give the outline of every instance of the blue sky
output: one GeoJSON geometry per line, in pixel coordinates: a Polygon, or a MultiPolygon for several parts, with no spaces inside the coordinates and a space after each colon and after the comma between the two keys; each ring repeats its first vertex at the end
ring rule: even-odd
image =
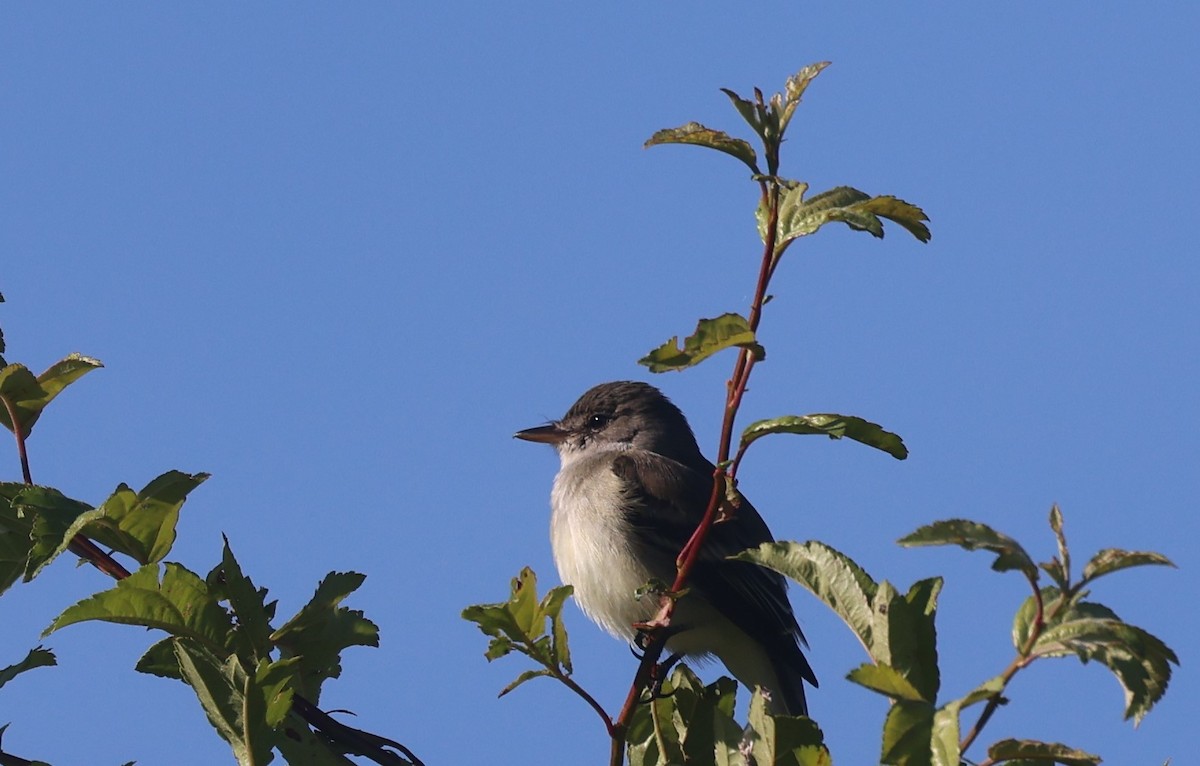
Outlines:
{"type": "MultiPolygon", "coordinates": [[[[558,462],[550,449],[511,440],[512,432],[559,415],[584,389],[603,380],[649,377],[634,360],[703,316],[746,310],[758,252],[753,186],[735,160],[687,147],[640,148],[652,131],[690,121],[742,131],[719,88],[779,90],[788,75],[814,60],[834,63],[809,89],[784,151],[783,172],[820,190],[842,184],[910,200],[930,213],[934,240],[923,246],[895,227],[884,241],[832,227],[788,250],[761,333],[769,360],[755,370],[742,421],[785,413],[840,412],[864,416],[904,435],[912,456],[904,463],[852,443],[780,437],[755,445],[741,473],[742,487],[782,539],[822,539],[901,587],[935,573],[948,578],[939,611],[944,693],[960,695],[1010,662],[1010,616],[1026,593],[1018,576],[991,573],[984,554],[896,547],[895,539],[934,519],[967,516],[1017,536],[1042,561],[1054,551],[1045,516],[1059,502],[1077,561],[1104,546],[1161,550],[1181,568],[1136,570],[1098,583],[1093,596],[1172,645],[1183,659],[1166,699],[1138,729],[1121,721],[1121,690],[1105,669],[1060,660],[1022,673],[985,735],[1061,740],[1119,763],[1157,764],[1192,752],[1196,683],[1197,453],[1200,275],[1194,238],[1200,154],[1193,5],[1098,5],[598,4],[526,3],[513,7],[471,3],[228,6],[21,4],[0,9],[0,317],[12,360],[40,370],[72,350],[106,363],[57,401],[29,442],[34,479],[96,504],[123,481],[138,487],[170,468],[214,474],[186,505],[173,559],[206,573],[226,533],[245,570],[292,614],[328,570],[357,570],[369,577],[352,602],[381,626],[382,648],[352,650],[322,701],[358,713],[353,723],[403,741],[430,764],[600,762],[607,751],[592,711],[550,682],[532,683],[499,701],[495,693],[525,667],[518,658],[486,665],[483,636],[457,616],[466,604],[499,600],[522,565],[556,583],[548,542],[548,490],[558,462]]],[[[5,750],[55,763],[231,763],[186,687],[131,671],[154,637],[132,628],[85,624],[50,637],[61,667],[31,672],[0,692],[5,750]]],[[[810,700],[838,764],[875,759],[883,699],[841,679],[865,658],[848,631],[805,592],[792,592],[822,685],[810,700]]],[[[99,574],[62,563],[1,599],[0,666],[19,659],[60,609],[106,586],[99,574]]],[[[578,680],[615,710],[635,668],[627,650],[569,609],[578,680]]],[[[654,380],[683,408],[711,456],[731,356],[654,380]]],[[[15,452],[0,460],[0,479],[19,478],[15,452]]]]}

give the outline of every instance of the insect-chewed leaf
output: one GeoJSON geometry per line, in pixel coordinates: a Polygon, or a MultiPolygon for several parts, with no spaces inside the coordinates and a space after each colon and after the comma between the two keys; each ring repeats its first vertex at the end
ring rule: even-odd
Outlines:
{"type": "Polygon", "coordinates": [[[1125,717],[1140,721],[1166,691],[1171,675],[1171,665],[1180,663],[1174,652],[1159,639],[1142,629],[1119,620],[1111,610],[1101,605],[1082,602],[1061,623],[1048,627],[1033,645],[1033,655],[1050,657],[1075,654],[1083,661],[1095,660],[1109,668],[1124,688],[1126,706],[1125,717]]]}
{"type": "Polygon", "coordinates": [[[53,666],[57,664],[55,655],[50,651],[41,647],[37,647],[29,651],[22,661],[4,668],[0,668],[0,688],[23,672],[39,667],[53,666]]]}
{"type": "Polygon", "coordinates": [[[261,660],[268,658],[273,647],[270,638],[273,631],[270,621],[274,613],[275,602],[266,603],[267,588],[257,588],[248,576],[244,574],[232,551],[227,538],[223,537],[222,561],[209,574],[205,581],[218,601],[227,602],[235,615],[237,625],[234,638],[238,653],[249,667],[261,660]]]}
{"type": "Polygon", "coordinates": [[[282,658],[297,656],[303,658],[297,676],[305,682],[298,690],[311,702],[317,704],[320,686],[325,679],[339,677],[341,670],[340,655],[343,650],[352,646],[378,646],[378,627],[359,611],[340,606],[341,602],[361,585],[366,576],[353,572],[331,572],[319,584],[313,597],[294,617],[270,636],[271,641],[282,650],[282,658]]]}
{"type": "Polygon", "coordinates": [[[742,435],[741,442],[743,447],[768,434],[785,433],[808,435],[825,435],[833,439],[849,438],[888,453],[897,459],[904,460],[908,455],[908,451],[899,435],[885,430],[879,425],[858,417],[835,414],[811,414],[802,416],[785,416],[757,421],[747,426],[742,435]]]}
{"type": "Polygon", "coordinates": [[[644,148],[664,144],[687,144],[707,147],[727,154],[740,160],[750,168],[754,173],[758,173],[756,152],[747,141],[733,137],[724,132],[708,128],[696,122],[690,122],[677,128],[660,130],[644,143],[644,148]]]}
{"type": "Polygon", "coordinates": [[[1037,581],[1037,567],[1023,547],[1013,539],[981,523],[963,519],[950,519],[927,525],[898,540],[898,544],[906,546],[945,545],[957,545],[967,550],[986,550],[997,554],[997,559],[992,565],[992,569],[1002,572],[1012,570],[1021,571],[1032,583],[1037,581]]]}
{"type": "Polygon", "coordinates": [[[996,762],[1011,761],[1058,763],[1067,766],[1095,766],[1101,762],[1101,757],[1058,743],[1049,743],[1032,740],[1005,739],[994,743],[988,750],[989,759],[996,762]]]}
{"type": "Polygon", "coordinates": [[[1166,557],[1155,552],[1145,551],[1130,551],[1119,549],[1106,549],[1096,553],[1085,566],[1083,572],[1083,581],[1087,582],[1109,573],[1128,568],[1147,565],[1162,565],[1175,567],[1174,563],[1166,557]]]}
{"type": "Polygon", "coordinates": [[[799,583],[823,601],[841,617],[857,635],[869,653],[873,643],[872,632],[874,619],[871,605],[878,588],[876,582],[848,556],[818,541],[810,541],[805,543],[789,542],[766,543],[730,557],[737,560],[748,561],[773,570],[799,583]]]}
{"type": "Polygon", "coordinates": [[[18,364],[6,365],[0,372],[0,402],[8,406],[0,406],[0,423],[15,433],[17,424],[21,426],[23,434],[27,436],[45,408],[62,390],[89,371],[104,366],[98,360],[73,353],[53,365],[36,378],[25,366],[18,364]],[[15,425],[9,411],[10,406],[18,421],[15,425]]]}
{"type": "Polygon", "coordinates": [[[765,357],[765,350],[757,342],[746,318],[734,313],[728,313],[715,318],[699,320],[695,333],[685,339],[683,347],[679,347],[677,336],[672,338],[637,362],[655,373],[684,369],[697,364],[721,350],[733,347],[745,348],[752,352],[757,361],[765,357]]]}

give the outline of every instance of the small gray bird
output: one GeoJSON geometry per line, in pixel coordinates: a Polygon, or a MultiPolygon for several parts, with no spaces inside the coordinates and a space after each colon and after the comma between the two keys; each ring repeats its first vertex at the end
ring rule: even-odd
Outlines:
{"type": "MultiPolygon", "coordinates": [[[[714,466],[702,455],[686,418],[657,388],[640,382],[610,382],[589,389],[559,421],[517,432],[516,438],[554,445],[562,462],[551,492],[551,542],[561,581],[571,585],[583,611],[612,635],[631,641],[637,633],[632,625],[650,620],[657,611],[657,598],[635,599],[635,591],[653,578],[669,584],[676,578],[675,560],[703,517],[712,492],[714,466]]],[[[785,578],[772,571],[747,562],[728,561],[725,557],[774,539],[766,524],[750,503],[743,500],[733,519],[713,526],[697,561],[685,595],[677,603],[667,647],[673,653],[700,658],[715,656],[747,687],[762,686],[771,692],[774,711],[807,716],[804,682],[817,686],[816,678],[800,647],[806,644],[787,598],[785,578]]]]}

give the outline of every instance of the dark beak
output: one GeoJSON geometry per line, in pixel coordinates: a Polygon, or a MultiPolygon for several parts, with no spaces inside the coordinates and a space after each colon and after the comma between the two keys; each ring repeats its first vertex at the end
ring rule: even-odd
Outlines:
{"type": "Polygon", "coordinates": [[[545,443],[555,445],[561,443],[567,438],[568,432],[557,424],[553,423],[523,430],[514,434],[514,438],[520,439],[532,442],[545,443]]]}

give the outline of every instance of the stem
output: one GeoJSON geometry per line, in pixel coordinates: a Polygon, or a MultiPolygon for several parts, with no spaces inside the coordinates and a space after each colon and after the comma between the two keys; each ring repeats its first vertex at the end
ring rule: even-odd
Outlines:
{"type": "MultiPolygon", "coordinates": [[[[671,588],[672,595],[683,591],[724,499],[726,481],[734,476],[744,450],[739,449],[738,458],[729,471],[724,466],[729,458],[735,420],[755,362],[751,350],[743,349],[736,359],[731,377],[727,383],[727,392],[711,495],[703,517],[677,559],[677,576],[671,588]]],[[[609,729],[613,744],[610,759],[610,766],[622,766],[624,753],[623,742],[634,710],[642,690],[648,685],[666,642],[675,599],[670,593],[663,596],[659,612],[646,628],[648,639],[645,643],[644,653],[625,701],[617,718],[609,729]]],[[[748,323],[752,331],[757,331],[761,319],[764,300],[777,260],[775,256],[778,229],[779,187],[776,181],[759,180],[760,192],[769,209],[766,237],[754,296],[750,306],[748,323]]]]}
{"type": "MultiPolygon", "coordinates": [[[[1044,600],[1035,578],[1028,578],[1033,588],[1036,607],[1035,616],[1029,637],[1023,646],[1019,649],[1018,654],[1001,675],[1001,689],[991,696],[980,716],[961,742],[959,748],[960,755],[964,754],[977,738],[1001,703],[1003,692],[1016,673],[1034,661],[1036,657],[1029,656],[1033,647],[1045,628],[1044,611],[1044,600]]],[[[1060,598],[1060,606],[1066,603],[1066,591],[1060,598]]]]}
{"type": "Polygon", "coordinates": [[[24,424],[18,418],[13,403],[6,397],[0,397],[4,404],[12,426],[22,470],[23,480],[26,484],[32,485],[31,475],[25,441],[26,437],[24,424]]]}
{"type": "Polygon", "coordinates": [[[611,718],[597,700],[579,685],[569,676],[563,673],[557,668],[550,668],[552,675],[564,684],[584,700],[592,709],[596,711],[604,723],[609,734],[610,738],[614,737],[614,725],[611,718]]]}

